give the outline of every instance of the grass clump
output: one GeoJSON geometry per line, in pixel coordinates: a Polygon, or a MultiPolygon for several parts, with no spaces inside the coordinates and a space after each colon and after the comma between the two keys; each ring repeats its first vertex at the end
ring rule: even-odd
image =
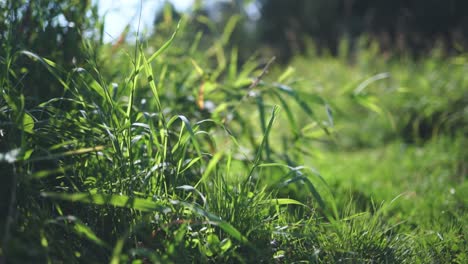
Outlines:
{"type": "MultiPolygon", "coordinates": [[[[273,184],[267,189],[263,179],[284,173],[284,169],[278,170],[265,165],[265,161],[274,164],[274,151],[267,143],[279,109],[272,104],[263,102],[259,96],[269,92],[261,81],[269,67],[260,68],[258,73],[253,61],[248,62],[238,71],[236,66],[220,66],[212,71],[217,74],[207,75],[193,56],[181,58],[183,66],[177,57],[160,57],[170,47],[178,31],[150,57],[145,54],[144,45],[137,43],[127,77],[109,81],[99,70],[91,56],[88,63],[69,72],[64,71],[52,61],[28,51],[17,51],[4,66],[14,65],[16,57],[26,57],[42,65],[63,85],[64,95],[38,104],[26,109],[21,94],[15,102],[13,94],[20,92],[13,88],[22,82],[9,70],[4,71],[3,81],[11,79],[3,93],[5,104],[2,109],[8,152],[2,152],[2,164],[8,172],[13,188],[9,201],[3,245],[5,257],[17,261],[30,261],[35,260],[53,262],[68,259],[73,262],[108,260],[112,262],[128,261],[185,262],[270,260],[273,254],[270,243],[273,227],[283,214],[271,214],[271,210],[292,206],[307,206],[295,200],[276,196],[277,188],[273,184]],[[237,119],[244,111],[252,108],[260,109],[260,124],[250,119],[237,119]],[[217,103],[208,110],[204,105],[209,99],[217,103]],[[196,100],[182,88],[195,90],[196,100]],[[246,141],[236,139],[251,135],[246,141]],[[231,76],[224,76],[227,67],[231,76]]],[[[237,64],[235,49],[231,54],[231,64],[237,64]]],[[[314,195],[320,199],[320,194],[315,190],[314,195]]]]}

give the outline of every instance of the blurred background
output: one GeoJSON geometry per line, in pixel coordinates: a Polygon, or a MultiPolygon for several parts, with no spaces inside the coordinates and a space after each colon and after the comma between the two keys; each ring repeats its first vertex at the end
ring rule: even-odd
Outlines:
{"type": "MultiPolygon", "coordinates": [[[[279,58],[281,62],[286,62],[296,54],[303,54],[309,52],[312,45],[319,53],[337,55],[340,47],[353,50],[362,37],[377,42],[382,53],[387,54],[408,54],[419,57],[436,48],[447,54],[458,54],[466,48],[468,32],[468,17],[466,13],[468,2],[461,0],[440,1],[436,0],[391,1],[379,0],[375,1],[367,0],[300,0],[292,1],[270,0],[176,0],[169,1],[155,0],[122,0],[116,1],[106,0],[66,1],[62,0],[44,1],[1,1],[3,11],[0,18],[0,30],[6,33],[7,10],[15,12],[16,21],[23,20],[18,25],[18,29],[25,42],[17,40],[18,45],[31,44],[35,40],[47,35],[47,39],[41,39],[42,43],[53,45],[71,46],[62,44],[69,41],[79,44],[77,32],[85,31],[106,43],[115,42],[124,35],[131,39],[139,29],[140,37],[148,38],[153,34],[161,34],[161,27],[158,23],[172,19],[177,20],[183,15],[197,18],[198,24],[193,29],[208,27],[203,20],[208,20],[220,31],[233,14],[239,17],[235,32],[230,41],[233,46],[238,45],[243,54],[251,54],[255,52],[269,52],[279,58]],[[33,31],[38,29],[47,31],[41,34],[33,31]],[[103,31],[98,35],[100,26],[103,31]],[[49,34],[57,34],[55,38],[49,34]]],[[[212,27],[204,31],[204,35],[215,34],[212,27]]]]}
{"type": "Polygon", "coordinates": [[[158,29],[153,25],[162,19],[162,10],[169,5],[175,16],[187,13],[194,15],[204,14],[211,20],[219,24],[225,23],[229,17],[235,14],[241,16],[242,26],[234,41],[252,49],[247,52],[266,46],[284,61],[290,59],[292,55],[306,52],[308,43],[313,42],[320,51],[336,54],[341,40],[348,40],[350,47],[354,46],[359,37],[366,36],[377,41],[384,52],[410,52],[416,56],[421,55],[436,47],[442,48],[449,54],[459,52],[467,45],[468,17],[466,13],[468,2],[461,0],[438,1],[434,0],[427,1],[423,0],[406,1],[402,0],[390,1],[380,0],[376,1],[364,0],[301,0],[293,1],[271,0],[217,0],[205,1],[198,0],[150,1],[118,1],[100,0],[94,2],[99,5],[101,15],[105,17],[105,41],[111,41],[118,37],[129,24],[134,32],[137,28],[140,4],[143,5],[141,20],[141,25],[151,32],[158,29]]]}

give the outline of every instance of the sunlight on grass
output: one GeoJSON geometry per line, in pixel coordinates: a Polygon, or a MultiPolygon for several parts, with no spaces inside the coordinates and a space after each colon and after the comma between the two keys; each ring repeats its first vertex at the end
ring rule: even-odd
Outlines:
{"type": "Polygon", "coordinates": [[[241,58],[239,47],[233,47],[231,39],[241,18],[233,15],[214,37],[205,33],[220,27],[205,17],[184,16],[178,21],[168,19],[154,36],[118,46],[83,40],[78,64],[63,65],[32,50],[16,50],[10,32],[1,54],[0,165],[4,195],[0,255],[15,262],[41,262],[182,263],[248,263],[252,262],[279,263],[462,263],[466,262],[467,206],[467,102],[468,72],[466,54],[453,59],[432,55],[416,62],[405,58],[386,59],[370,47],[358,47],[352,58],[347,54],[317,56],[311,46],[309,55],[295,57],[288,66],[278,64],[275,59],[256,56],[241,58]],[[35,87],[41,80],[50,83],[50,95],[46,87],[35,87]]]}

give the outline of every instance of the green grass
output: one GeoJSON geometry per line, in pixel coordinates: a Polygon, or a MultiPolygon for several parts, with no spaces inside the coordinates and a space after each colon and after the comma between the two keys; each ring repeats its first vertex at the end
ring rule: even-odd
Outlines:
{"type": "Polygon", "coordinates": [[[236,48],[228,47],[234,17],[218,39],[209,44],[199,42],[201,35],[191,31],[191,21],[183,19],[179,26],[169,25],[176,33],[161,40],[159,35],[145,42],[129,46],[116,53],[111,46],[85,46],[89,56],[82,65],[68,72],[52,61],[28,51],[8,51],[1,61],[2,100],[0,104],[2,193],[2,242],[0,256],[9,262],[92,263],[170,263],[205,262],[248,263],[252,262],[281,263],[303,262],[318,263],[465,263],[467,250],[466,149],[466,61],[441,59],[435,55],[419,63],[407,61],[387,61],[372,55],[372,49],[363,50],[352,65],[345,58],[303,57],[293,61],[294,70],[274,65],[273,59],[254,58],[240,62],[236,48]],[[16,67],[19,57],[46,68],[63,87],[63,96],[37,103],[35,98],[25,97],[25,71],[16,67]],[[420,133],[421,123],[429,123],[430,137],[420,133]],[[411,92],[402,88],[412,85],[411,92]],[[415,123],[411,132],[405,129],[415,123]],[[382,70],[391,74],[378,75],[382,70]]]}
{"type": "MultiPolygon", "coordinates": [[[[440,138],[421,147],[417,147],[398,142],[376,149],[340,153],[332,152],[324,152],[322,157],[314,162],[324,175],[329,175],[326,179],[332,187],[337,198],[338,207],[346,211],[350,199],[353,201],[352,206],[360,211],[373,211],[380,203],[393,204],[386,209],[385,222],[397,224],[401,233],[410,232],[423,243],[427,240],[432,242],[444,244],[453,251],[446,255],[451,255],[455,258],[465,257],[466,248],[465,237],[467,233],[466,205],[467,201],[465,196],[467,184],[460,176],[466,168],[461,168],[460,164],[464,163],[464,157],[460,155],[462,146],[466,146],[466,139],[455,140],[444,138],[440,138]]],[[[437,251],[436,244],[429,245],[431,251],[437,251]]],[[[443,257],[437,261],[444,261],[443,257]]]]}

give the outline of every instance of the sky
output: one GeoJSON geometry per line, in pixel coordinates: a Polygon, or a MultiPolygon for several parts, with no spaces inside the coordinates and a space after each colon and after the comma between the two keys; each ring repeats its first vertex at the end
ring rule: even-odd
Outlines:
{"type": "MultiPolygon", "coordinates": [[[[131,27],[135,32],[138,27],[140,0],[94,0],[99,6],[99,12],[101,17],[105,17],[105,31],[104,42],[111,42],[119,37],[127,24],[131,23],[131,27]]],[[[162,6],[165,1],[163,0],[142,0],[143,6],[141,19],[140,32],[144,32],[144,29],[150,30],[158,8],[162,6]]],[[[194,0],[171,0],[177,10],[187,10],[193,4],[194,0]]]]}

